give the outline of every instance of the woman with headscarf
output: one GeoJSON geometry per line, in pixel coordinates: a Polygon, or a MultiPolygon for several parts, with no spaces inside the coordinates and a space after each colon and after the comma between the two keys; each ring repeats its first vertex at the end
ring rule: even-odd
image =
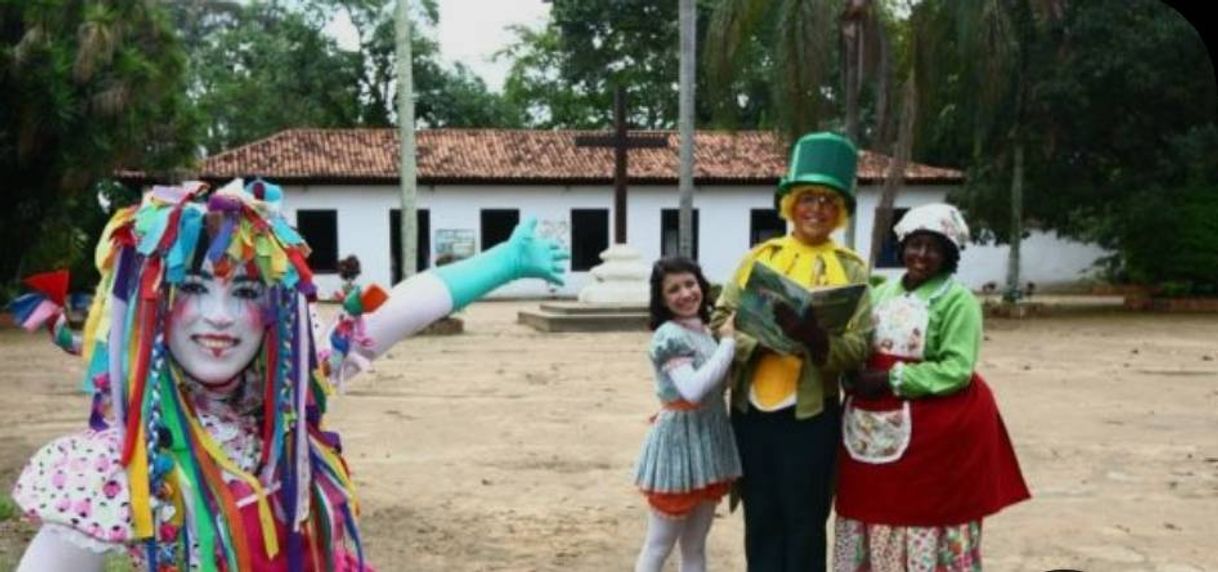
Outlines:
{"type": "Polygon", "coordinates": [[[556,245],[535,238],[528,222],[516,229],[510,240],[471,259],[413,277],[397,285],[388,296],[375,290],[347,297],[339,324],[323,336],[310,309],[317,293],[306,259],[310,249],[280,213],[281,188],[261,180],[244,187],[236,181],[209,195],[204,184],[153,188],[139,205],[117,211],[106,228],[95,255],[101,278],[84,332],[82,348],[94,397],[89,429],[53,441],[34,455],[16,482],[13,496],[27,517],[42,525],[19,564],[20,571],[100,571],[106,551],[128,551],[139,566],[151,571],[346,571],[366,569],[357,526],[358,503],[338,437],[322,424],[329,394],[342,382],[401,339],[509,281],[529,275],[560,283],[564,254],[556,245]]]}
{"type": "Polygon", "coordinates": [[[979,303],[969,289],[953,278],[969,231],[957,208],[942,203],[911,208],[895,227],[905,274],[873,290],[873,352],[866,368],[846,386],[842,441],[838,462],[834,563],[835,571],[980,571],[981,519],[1030,496],[990,388],[975,371],[982,337],[982,315],[979,303]]]}

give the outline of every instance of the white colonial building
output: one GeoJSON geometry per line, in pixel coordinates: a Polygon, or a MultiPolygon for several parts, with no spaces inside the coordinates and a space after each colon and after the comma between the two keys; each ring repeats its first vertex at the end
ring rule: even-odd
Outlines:
{"type": "MultiPolygon", "coordinates": [[[[537,217],[540,232],[561,242],[573,253],[566,286],[555,289],[538,280],[518,281],[491,294],[500,297],[575,296],[590,278],[587,270],[599,263],[598,254],[610,244],[613,225],[613,153],[611,149],[576,147],[575,137],[590,132],[475,129],[437,129],[418,132],[419,261],[421,266],[483,250],[505,239],[517,221],[537,217]]],[[[262,177],[285,188],[285,209],[315,250],[311,258],[323,295],[338,289],[337,260],[353,253],[362,261],[361,281],[391,284],[397,276],[398,190],[398,141],[393,129],[294,129],[206,159],[200,177],[216,181],[262,177]]],[[[770,132],[701,132],[696,137],[695,197],[696,254],[711,282],[728,279],[741,256],[755,243],[786,230],[774,211],[773,190],[785,169],[786,151],[770,132]]],[[[627,213],[628,242],[648,260],[676,251],[677,205],[677,134],[667,131],[668,147],[630,150],[627,213]]],[[[1097,248],[1036,232],[1024,244],[1023,279],[1046,285],[1078,282],[1104,252],[1097,248]]],[[[948,190],[963,183],[960,171],[911,164],[896,204],[899,213],[913,206],[943,200],[948,190]]],[[[888,158],[864,151],[859,166],[857,251],[869,252],[873,216],[888,158]]],[[[958,276],[971,287],[1004,280],[1007,247],[972,245],[964,251],[958,276]]],[[[891,275],[900,271],[890,247],[875,271],[891,275]]]]}

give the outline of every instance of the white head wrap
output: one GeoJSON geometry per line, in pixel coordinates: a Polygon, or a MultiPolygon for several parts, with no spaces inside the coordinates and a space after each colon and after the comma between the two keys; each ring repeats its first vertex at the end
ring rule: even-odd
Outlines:
{"type": "Polygon", "coordinates": [[[936,203],[916,207],[909,210],[893,229],[899,240],[904,241],[909,235],[919,231],[927,231],[942,235],[955,245],[959,249],[963,249],[969,239],[969,229],[962,216],[956,208],[950,205],[942,203],[936,203]]]}

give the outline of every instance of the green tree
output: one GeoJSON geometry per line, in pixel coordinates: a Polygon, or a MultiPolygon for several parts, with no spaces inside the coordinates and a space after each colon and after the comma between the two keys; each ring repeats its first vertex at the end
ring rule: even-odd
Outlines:
{"type": "MultiPolygon", "coordinates": [[[[413,3],[411,46],[417,124],[428,127],[518,127],[523,121],[523,114],[499,95],[489,91],[484,81],[459,62],[450,68],[441,64],[438,44],[421,31],[438,23],[439,13],[434,0],[413,3]]],[[[364,71],[359,80],[364,125],[387,126],[395,121],[392,111],[396,78],[395,63],[395,34],[393,14],[394,2],[389,0],[316,0],[329,10],[342,10],[351,18],[359,37],[358,68],[364,71]]]]}
{"type": "MultiPolygon", "coordinates": [[[[810,131],[836,127],[856,144],[888,150],[895,129],[890,124],[890,54],[888,5],[878,0],[789,0],[775,3],[762,0],[720,0],[715,9],[705,50],[712,95],[722,101],[723,91],[741,70],[750,68],[744,57],[757,57],[745,48],[760,45],[766,58],[772,62],[767,79],[775,125],[789,142],[810,131]],[[860,127],[864,96],[870,90],[875,122],[870,134],[860,127]]],[[[876,228],[886,228],[904,172],[904,160],[896,161],[877,214],[876,228]]],[[[855,218],[850,219],[846,228],[846,245],[855,246],[855,218]]],[[[891,150],[899,159],[907,156],[907,140],[891,150]]],[[[904,130],[907,139],[913,136],[912,130],[904,130]]],[[[873,258],[879,250],[873,245],[873,258]]],[[[911,105],[915,100],[904,98],[911,105]]]]}
{"type": "MultiPolygon", "coordinates": [[[[677,3],[640,0],[554,0],[548,22],[540,31],[516,26],[517,40],[498,55],[513,61],[504,86],[504,95],[509,103],[525,111],[528,126],[599,129],[611,124],[613,87],[620,83],[627,91],[631,125],[641,128],[672,129],[677,125],[678,113],[679,40],[677,3]]],[[[751,128],[767,125],[767,93],[764,80],[765,61],[739,74],[716,102],[700,97],[694,105],[697,124],[708,127],[723,126],[751,128]],[[716,105],[731,112],[716,114],[716,105]]],[[[699,4],[696,43],[705,46],[709,1],[699,4]]],[[[701,68],[696,72],[695,89],[706,94],[706,77],[701,68]]]]}
{"type": "MultiPolygon", "coordinates": [[[[243,6],[220,0],[178,0],[171,5],[182,35],[191,39],[191,95],[208,121],[205,148],[211,154],[295,127],[385,127],[396,122],[393,100],[396,82],[393,4],[391,0],[308,0],[292,3],[257,1],[243,6]],[[358,45],[354,51],[343,50],[324,28],[340,11],[349,16],[357,31],[358,45]]],[[[483,81],[461,65],[442,66],[436,41],[416,32],[411,42],[418,125],[430,127],[471,126],[518,126],[521,115],[488,89],[483,81]]],[[[425,1],[411,15],[416,30],[435,25],[438,15],[434,1],[425,1]]]]}
{"type": "Polygon", "coordinates": [[[197,118],[186,97],[185,54],[158,5],[134,0],[118,0],[104,3],[73,0],[18,1],[2,0],[0,4],[0,176],[0,194],[6,206],[0,241],[17,247],[0,249],[0,279],[10,280],[25,274],[80,262],[88,268],[90,243],[79,212],[99,212],[94,184],[121,168],[166,169],[190,162],[197,137],[197,118]]]}
{"type": "Polygon", "coordinates": [[[717,101],[730,96],[728,89],[743,71],[752,69],[756,62],[764,62],[767,102],[775,127],[790,140],[806,132],[828,128],[840,129],[857,143],[866,144],[874,137],[895,132],[889,118],[892,99],[889,86],[891,61],[890,33],[894,22],[889,3],[878,0],[786,0],[778,3],[764,0],[719,0],[713,6],[704,53],[711,94],[717,101]],[[871,130],[860,127],[865,114],[874,116],[871,130]]]}
{"type": "MultiPolygon", "coordinates": [[[[1055,66],[1059,65],[1064,54],[1061,48],[1063,10],[1068,6],[1066,0],[979,0],[975,2],[931,4],[923,9],[937,11],[941,18],[933,21],[954,27],[953,41],[960,54],[949,77],[963,83],[960,93],[968,99],[956,102],[964,109],[972,128],[973,152],[968,210],[975,213],[979,188],[1004,189],[1009,223],[1006,227],[1010,245],[1005,300],[1014,301],[1020,294],[1020,247],[1023,234],[1024,191],[1028,172],[1028,150],[1032,148],[1044,121],[1044,85],[1055,66]],[[1003,174],[1010,186],[1003,188],[1003,174]]],[[[921,78],[933,82],[946,81],[944,75],[921,78]]]]}
{"type": "MultiPolygon", "coordinates": [[[[1152,241],[1129,234],[1151,216],[1146,205],[1176,205],[1155,212],[1176,212],[1181,204],[1197,205],[1194,194],[1212,192],[1218,179],[1195,165],[1218,150],[1212,135],[1218,98],[1212,63],[1196,30],[1175,11],[1156,0],[1074,2],[998,3],[1008,18],[985,27],[959,17],[957,3],[927,0],[949,26],[956,55],[944,54],[953,65],[942,67],[929,116],[941,118],[929,146],[942,156],[963,155],[966,159],[948,163],[969,167],[970,185],[952,198],[965,206],[973,220],[1004,242],[1023,235],[1014,224],[1010,191],[1022,179],[1024,218],[1034,227],[1101,244],[1119,251],[1108,263],[1115,274],[1142,280],[1165,275],[1162,265],[1149,273],[1140,261],[1167,259],[1134,251],[1151,247],[1152,241]],[[977,37],[1010,38],[986,49],[966,49],[977,37]],[[1023,149],[1023,178],[1015,167],[1019,149],[1023,149]]],[[[1175,216],[1183,225],[1194,217],[1175,216]]],[[[1193,232],[1172,224],[1171,231],[1193,232]]]]}
{"type": "Polygon", "coordinates": [[[360,125],[362,117],[359,102],[360,61],[355,54],[339,49],[335,40],[321,32],[327,18],[318,10],[299,10],[275,3],[256,2],[240,9],[232,23],[209,34],[195,47],[192,56],[192,89],[197,107],[208,121],[204,146],[210,154],[267,136],[288,127],[340,127],[360,125]]]}

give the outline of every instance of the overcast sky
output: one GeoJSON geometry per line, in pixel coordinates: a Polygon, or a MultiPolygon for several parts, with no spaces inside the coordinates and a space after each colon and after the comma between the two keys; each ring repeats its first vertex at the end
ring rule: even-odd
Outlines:
{"type": "MultiPolygon", "coordinates": [[[[513,38],[505,28],[510,25],[519,24],[537,29],[545,22],[549,11],[549,5],[541,0],[438,0],[439,22],[437,29],[426,32],[438,40],[442,58],[448,62],[461,62],[485,80],[491,90],[500,91],[509,66],[507,61],[491,62],[491,56],[497,51],[507,46],[513,38]]],[[[343,46],[350,49],[356,45],[353,29],[345,18],[330,25],[331,30],[343,46]]]]}

